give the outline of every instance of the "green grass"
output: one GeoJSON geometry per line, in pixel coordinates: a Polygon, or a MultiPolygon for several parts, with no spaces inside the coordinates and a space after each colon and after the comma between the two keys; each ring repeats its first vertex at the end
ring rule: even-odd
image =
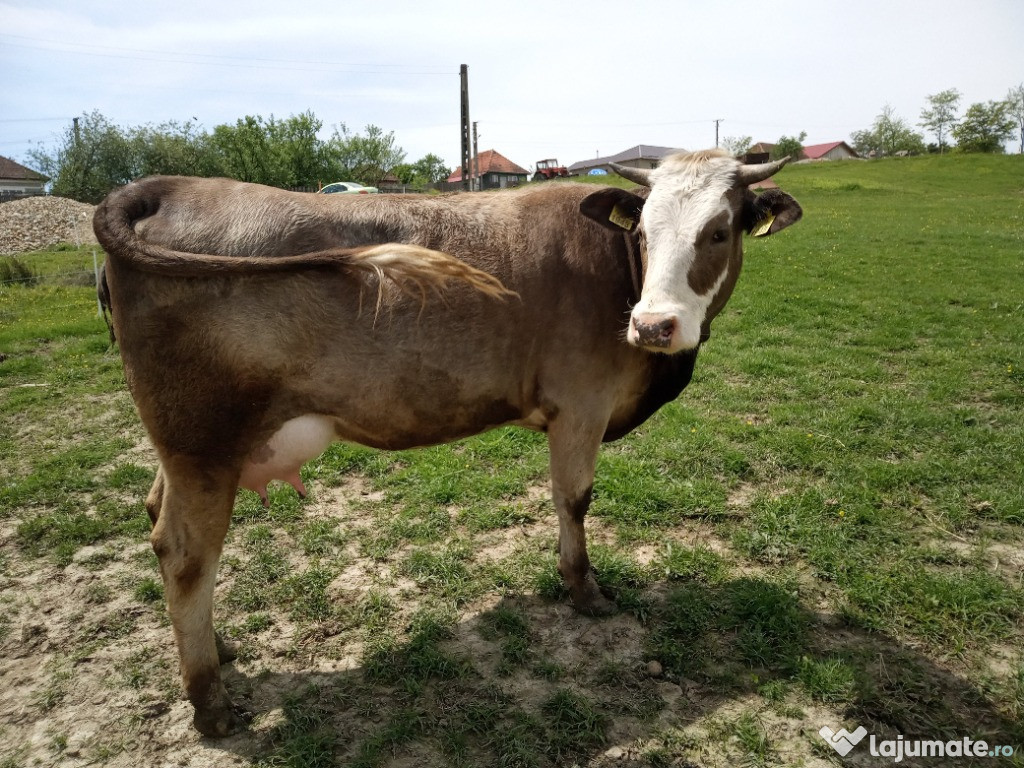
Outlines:
{"type": "MultiPolygon", "coordinates": [[[[831,757],[815,735],[826,711],[833,725],[860,723],[877,733],[980,738],[1023,746],[1024,500],[1020,475],[1024,460],[1024,158],[948,156],[792,166],[776,179],[804,205],[805,219],[777,237],[747,242],[743,277],[701,355],[691,387],[633,434],[602,450],[594,491],[591,553],[601,585],[623,609],[619,618],[585,621],[562,612],[565,593],[556,569],[554,508],[535,489],[548,481],[545,437],[507,428],[450,446],[391,454],[338,444],[303,469],[312,497],[303,503],[290,488],[272,487],[269,511],[250,493],[240,492],[222,569],[217,622],[242,645],[240,670],[281,717],[264,727],[251,761],[260,766],[372,766],[389,764],[547,766],[593,762],[618,743],[655,765],[784,765],[831,757]],[[325,516],[317,495],[356,480],[364,491],[325,516]],[[354,658],[354,670],[303,675],[321,660],[354,658]]],[[[44,279],[0,287],[0,519],[9,534],[0,553],[0,575],[84,567],[94,580],[77,591],[88,611],[67,659],[128,641],[137,624],[162,609],[162,587],[152,558],[134,558],[137,577],[122,583],[102,580],[125,546],[145,541],[149,525],[142,504],[154,468],[132,451],[142,436],[90,288],[44,279]],[[87,558],[74,558],[85,546],[105,546],[87,558]],[[132,608],[105,606],[124,594],[132,608]]],[[[92,267],[85,249],[20,256],[24,268],[37,275],[92,267]]],[[[51,713],[71,705],[64,667],[53,667],[28,706],[51,713]]],[[[29,609],[7,596],[0,600],[0,644],[28,637],[29,609]]],[[[130,690],[144,692],[157,667],[129,656],[116,678],[130,690]]]]}

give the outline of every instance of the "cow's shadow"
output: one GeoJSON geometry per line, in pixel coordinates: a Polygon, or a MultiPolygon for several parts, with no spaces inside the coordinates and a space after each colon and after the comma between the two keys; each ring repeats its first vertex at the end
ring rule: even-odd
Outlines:
{"type": "MultiPolygon", "coordinates": [[[[782,753],[814,755],[825,763],[839,760],[817,733],[820,727],[863,726],[880,739],[985,739],[990,744],[1024,745],[1024,728],[1000,710],[980,686],[951,673],[917,650],[883,633],[861,629],[839,619],[808,612],[790,590],[764,578],[744,577],[713,583],[663,582],[646,591],[619,595],[624,610],[615,617],[594,619],[578,615],[563,603],[535,596],[507,596],[491,608],[455,625],[430,612],[417,614],[400,644],[374,643],[371,631],[361,665],[338,672],[245,675],[226,666],[226,683],[233,697],[265,720],[259,729],[206,745],[275,765],[657,765],[698,766],[723,744],[735,760],[753,759],[745,753],[764,749],[757,764],[772,764],[782,753]]],[[[870,764],[866,743],[843,760],[842,764],[870,764]]]]}

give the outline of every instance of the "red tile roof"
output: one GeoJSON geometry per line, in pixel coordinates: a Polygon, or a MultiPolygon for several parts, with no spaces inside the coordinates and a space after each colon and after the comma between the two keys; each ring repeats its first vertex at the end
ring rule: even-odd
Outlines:
{"type": "Polygon", "coordinates": [[[843,141],[837,141],[824,144],[805,146],[803,148],[803,156],[807,159],[812,160],[819,159],[835,148],[845,144],[843,141]]]}
{"type": "Polygon", "coordinates": [[[11,180],[47,181],[48,177],[19,164],[8,158],[0,156],[0,179],[11,180]]]}
{"type": "MultiPolygon", "coordinates": [[[[495,173],[517,175],[529,175],[528,171],[514,163],[494,150],[487,150],[480,153],[478,157],[478,163],[475,167],[477,176],[482,176],[488,173],[495,173]]],[[[462,180],[461,168],[457,168],[448,178],[448,182],[458,182],[462,180]]]]}

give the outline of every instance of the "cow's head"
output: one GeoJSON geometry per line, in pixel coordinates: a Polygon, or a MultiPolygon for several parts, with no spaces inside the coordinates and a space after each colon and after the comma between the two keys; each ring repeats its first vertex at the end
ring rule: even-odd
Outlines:
{"type": "Polygon", "coordinates": [[[771,235],[797,221],[803,213],[797,201],[777,188],[756,195],[747,188],[772,176],[787,160],[760,165],[746,165],[725,153],[714,151],[672,154],[655,170],[614,167],[620,175],[651,189],[645,198],[624,190],[607,188],[586,197],[580,205],[583,214],[610,228],[639,234],[644,271],[641,297],[632,312],[626,339],[633,345],[668,354],[693,349],[710,335],[710,324],[731,295],[742,265],[742,231],[758,236],[771,235]]]}

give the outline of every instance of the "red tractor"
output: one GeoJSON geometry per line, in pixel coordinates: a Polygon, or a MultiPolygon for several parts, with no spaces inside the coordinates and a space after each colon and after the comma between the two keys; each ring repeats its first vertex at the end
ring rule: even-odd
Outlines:
{"type": "Polygon", "coordinates": [[[559,165],[557,159],[546,159],[537,161],[533,181],[540,181],[549,180],[558,177],[568,177],[569,173],[566,167],[559,165]]]}

